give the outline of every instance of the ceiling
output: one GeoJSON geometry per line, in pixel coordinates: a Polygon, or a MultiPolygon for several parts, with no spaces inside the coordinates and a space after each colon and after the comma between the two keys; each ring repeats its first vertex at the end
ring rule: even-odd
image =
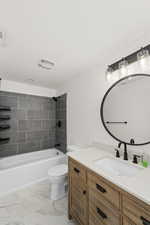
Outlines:
{"type": "Polygon", "coordinates": [[[147,44],[150,42],[150,1],[146,0],[113,0],[47,0],[0,0],[0,31],[6,31],[6,40],[0,47],[0,75],[2,78],[34,84],[47,87],[56,87],[66,80],[79,74],[84,74],[90,69],[98,65],[105,66],[147,44]],[[37,66],[39,60],[44,58],[53,61],[55,65],[52,70],[44,70],[37,66]]]}

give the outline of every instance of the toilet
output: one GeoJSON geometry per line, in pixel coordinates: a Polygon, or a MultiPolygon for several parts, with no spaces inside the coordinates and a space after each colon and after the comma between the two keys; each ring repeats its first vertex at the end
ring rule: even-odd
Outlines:
{"type": "MultiPolygon", "coordinates": [[[[68,165],[63,163],[55,166],[49,169],[48,174],[49,179],[51,186],[50,199],[55,201],[56,200],[63,198],[67,193],[67,183],[68,169],[68,165]]],[[[67,152],[78,151],[82,149],[78,146],[72,145],[70,146],[68,146],[67,152]]]]}
{"type": "Polygon", "coordinates": [[[67,181],[68,168],[67,164],[62,164],[55,166],[51,168],[48,172],[49,179],[51,186],[51,191],[50,196],[51,200],[57,200],[62,198],[66,195],[66,191],[67,181]]]}

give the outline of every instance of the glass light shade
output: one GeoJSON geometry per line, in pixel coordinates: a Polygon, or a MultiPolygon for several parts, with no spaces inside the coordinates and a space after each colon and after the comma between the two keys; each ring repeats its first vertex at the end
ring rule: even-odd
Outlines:
{"type": "Polygon", "coordinates": [[[144,68],[145,70],[148,65],[149,52],[148,49],[141,48],[141,49],[137,54],[137,58],[139,61],[141,67],[142,65],[143,70],[144,68]]]}
{"type": "Polygon", "coordinates": [[[112,67],[108,66],[107,70],[106,71],[106,72],[105,76],[106,74],[105,78],[106,76],[106,81],[110,82],[109,81],[111,80],[111,76],[113,71],[112,67]]]}
{"type": "Polygon", "coordinates": [[[120,79],[120,74],[118,70],[114,71],[112,71],[114,70],[110,67],[109,66],[106,72],[106,80],[110,83],[116,82],[116,81],[120,79]]]}
{"type": "Polygon", "coordinates": [[[142,59],[147,57],[148,55],[149,57],[149,53],[148,49],[141,48],[141,49],[137,54],[137,58],[138,60],[142,60],[142,59]]]}
{"type": "Polygon", "coordinates": [[[119,64],[120,76],[123,77],[128,75],[128,67],[127,69],[128,64],[127,60],[123,59],[119,64]]]}

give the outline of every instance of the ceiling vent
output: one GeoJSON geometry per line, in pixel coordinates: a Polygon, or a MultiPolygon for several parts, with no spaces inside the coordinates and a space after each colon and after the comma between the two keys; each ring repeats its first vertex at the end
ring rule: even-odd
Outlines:
{"type": "Polygon", "coordinates": [[[48,60],[43,59],[42,58],[38,64],[38,66],[42,68],[42,69],[51,70],[52,68],[52,66],[53,68],[55,64],[52,62],[48,60]]]}
{"type": "Polygon", "coordinates": [[[0,31],[0,44],[2,47],[5,43],[5,32],[4,31],[0,31]]]}

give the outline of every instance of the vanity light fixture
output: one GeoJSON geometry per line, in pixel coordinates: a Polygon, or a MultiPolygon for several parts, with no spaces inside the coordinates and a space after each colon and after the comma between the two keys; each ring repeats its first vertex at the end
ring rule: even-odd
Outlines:
{"type": "Polygon", "coordinates": [[[112,69],[107,69],[106,74],[106,78],[108,82],[112,81],[117,81],[117,77],[118,79],[118,80],[123,77],[128,76],[130,71],[129,72],[128,65],[129,65],[135,62],[139,61],[141,67],[142,65],[143,72],[148,69],[149,69],[150,57],[150,44],[132,53],[124,58],[121,59],[108,66],[112,69]]]}

